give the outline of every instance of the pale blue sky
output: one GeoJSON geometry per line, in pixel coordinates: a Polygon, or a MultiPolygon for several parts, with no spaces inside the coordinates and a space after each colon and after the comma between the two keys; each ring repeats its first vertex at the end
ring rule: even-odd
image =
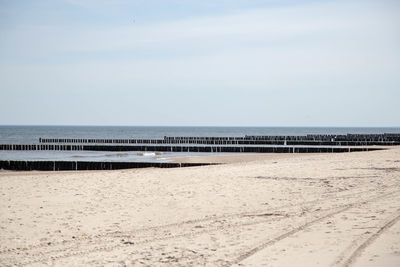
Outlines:
{"type": "Polygon", "coordinates": [[[0,124],[93,125],[274,126],[400,126],[400,2],[383,0],[311,1],[272,0],[268,1],[222,0],[217,1],[93,0],[66,0],[0,1],[0,124]]]}

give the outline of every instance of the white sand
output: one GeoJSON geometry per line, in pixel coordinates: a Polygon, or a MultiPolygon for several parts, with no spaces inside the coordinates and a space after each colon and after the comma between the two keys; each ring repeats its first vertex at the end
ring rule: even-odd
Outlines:
{"type": "Polygon", "coordinates": [[[0,266],[25,265],[47,265],[66,266],[107,265],[111,266],[140,265],[155,266],[159,265],[262,266],[400,266],[400,148],[384,151],[307,155],[271,155],[254,158],[259,161],[233,163],[225,165],[175,169],[141,169],[114,171],[61,172],[17,172],[0,174],[0,266]]]}

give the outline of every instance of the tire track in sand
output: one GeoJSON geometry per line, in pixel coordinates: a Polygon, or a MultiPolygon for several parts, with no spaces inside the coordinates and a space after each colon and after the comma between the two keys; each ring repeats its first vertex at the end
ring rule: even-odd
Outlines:
{"type": "MultiPolygon", "coordinates": [[[[342,196],[334,196],[330,198],[318,199],[298,204],[293,206],[287,205],[275,209],[276,212],[285,207],[297,208],[303,209],[287,216],[276,218],[267,215],[277,215],[272,212],[268,214],[249,214],[249,212],[245,212],[223,216],[193,220],[161,226],[152,227],[125,232],[116,232],[73,240],[72,242],[59,242],[49,246],[50,251],[44,253],[40,252],[31,254],[28,252],[35,249],[45,247],[47,248],[46,244],[40,244],[33,248],[25,248],[27,257],[34,257],[32,260],[20,263],[13,263],[13,265],[25,265],[52,260],[56,260],[76,256],[83,256],[94,252],[105,251],[110,251],[128,246],[127,244],[121,243],[120,238],[137,238],[136,234],[154,231],[161,231],[161,233],[154,233],[150,235],[155,237],[133,242],[136,246],[154,242],[183,237],[190,237],[228,228],[234,228],[280,220],[291,217],[304,215],[304,205],[317,205],[335,198],[354,198],[366,192],[371,192],[367,191],[359,192],[359,194],[349,194],[342,196]],[[178,230],[184,226],[188,226],[200,223],[201,222],[210,222],[209,226],[202,226],[203,230],[198,230],[192,227],[188,229],[183,229],[182,233],[171,234],[174,231],[167,231],[168,228],[177,228],[178,230]],[[228,225],[212,225],[220,222],[217,220],[223,218],[235,218],[244,220],[246,221],[228,225]],[[267,216],[270,218],[254,221],[248,218],[267,216]],[[90,247],[83,250],[82,246],[90,247]],[[106,246],[103,244],[109,244],[113,243],[115,244],[106,246]],[[66,250],[71,250],[65,254],[66,250]]],[[[356,202],[348,205],[343,205],[336,208],[334,212],[331,212],[296,228],[279,236],[239,257],[235,262],[239,262],[255,253],[265,247],[297,232],[319,221],[344,211],[360,203],[356,202]]],[[[6,250],[13,254],[14,250],[6,250]]],[[[396,193],[392,192],[385,195],[396,193]]],[[[22,250],[16,250],[18,253],[22,250]]],[[[382,197],[381,194],[378,198],[382,197]]]]}
{"type": "MultiPolygon", "coordinates": [[[[140,233],[159,230],[183,226],[193,224],[215,221],[225,219],[232,219],[246,216],[250,216],[253,214],[260,214],[265,213],[266,209],[258,210],[248,211],[217,216],[213,216],[174,223],[157,226],[146,227],[123,232],[119,231],[109,232],[101,234],[78,236],[72,239],[55,242],[44,242],[37,244],[25,246],[26,247],[11,248],[0,250],[0,255],[13,252],[20,252],[47,247],[51,247],[59,245],[67,245],[71,243],[75,243],[81,241],[87,241],[116,236],[121,237],[124,235],[132,235],[140,233]]],[[[322,198],[318,198],[310,201],[306,201],[295,205],[290,204],[277,207],[275,207],[267,212],[274,213],[286,208],[292,208],[315,204],[316,205],[334,199],[355,198],[366,193],[370,193],[372,190],[360,191],[362,192],[350,193],[344,195],[338,196],[336,192],[325,194],[330,196],[322,198]]]]}
{"type": "Polygon", "coordinates": [[[361,255],[365,248],[372,244],[380,235],[395,224],[400,220],[400,208],[395,214],[388,217],[384,220],[384,222],[376,226],[378,230],[374,232],[367,232],[358,239],[352,242],[352,243],[337,259],[332,266],[343,266],[347,267],[354,263],[356,258],[361,255]]]}
{"type": "MultiPolygon", "coordinates": [[[[112,237],[111,239],[99,239],[98,242],[89,241],[89,243],[73,244],[69,246],[62,246],[55,250],[53,249],[45,253],[47,255],[47,259],[43,259],[44,253],[42,251],[35,254],[25,255],[31,257],[36,257],[36,259],[18,264],[19,265],[26,265],[41,262],[48,260],[56,260],[76,256],[83,256],[91,253],[103,251],[110,251],[121,248],[127,247],[127,245],[132,245],[139,246],[154,242],[185,237],[189,238],[203,234],[210,233],[215,231],[224,230],[246,226],[261,224],[274,221],[278,221],[293,217],[297,217],[305,215],[303,211],[299,211],[288,215],[283,215],[270,213],[264,214],[246,215],[241,218],[239,218],[245,222],[240,221],[232,224],[222,224],[218,221],[214,221],[217,225],[210,224],[209,226],[201,226],[202,230],[199,230],[194,227],[183,229],[177,229],[184,231],[181,233],[171,234],[171,232],[157,233],[152,234],[153,237],[140,240],[142,237],[133,236],[125,234],[112,237]],[[262,218],[255,221],[251,218],[253,217],[262,218]],[[92,246],[93,247],[82,250],[84,246],[88,247],[92,246]],[[115,243],[112,245],[104,246],[106,244],[115,243]],[[121,242],[121,238],[124,238],[125,242],[121,242]],[[66,250],[70,250],[69,252],[65,253],[66,250]],[[262,217],[269,217],[266,219],[262,217]],[[77,251],[70,251],[72,250],[79,250],[77,251]],[[125,241],[126,238],[129,239],[125,241]],[[62,253],[58,255],[57,253],[62,253]]],[[[322,210],[319,212],[323,212],[327,210],[322,210]]]]}
{"type": "MultiPolygon", "coordinates": [[[[380,195],[376,197],[342,206],[337,208],[332,212],[314,219],[308,222],[296,227],[291,230],[278,235],[265,241],[253,248],[243,253],[233,260],[227,263],[225,266],[230,266],[238,264],[248,258],[260,251],[288,237],[294,234],[304,230],[309,227],[323,220],[346,211],[352,208],[357,206],[361,206],[377,200],[385,198],[394,194],[400,192],[400,190],[396,190],[385,194],[380,195]]],[[[356,256],[358,252],[362,250],[363,248],[357,249],[348,257],[344,257],[345,259],[352,260],[356,256]]],[[[400,215],[395,217],[394,221],[400,220],[400,215]]],[[[368,243],[365,247],[369,244],[368,243]]]]}

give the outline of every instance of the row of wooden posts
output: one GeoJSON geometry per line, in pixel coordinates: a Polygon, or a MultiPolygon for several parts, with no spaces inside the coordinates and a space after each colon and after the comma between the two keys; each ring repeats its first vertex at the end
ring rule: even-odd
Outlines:
{"type": "Polygon", "coordinates": [[[137,140],[142,142],[162,141],[166,142],[181,141],[187,142],[192,141],[244,141],[242,140],[251,141],[257,141],[261,140],[266,141],[350,141],[374,142],[378,141],[383,142],[400,142],[400,133],[385,133],[383,134],[357,134],[335,135],[315,135],[285,136],[254,136],[246,135],[243,137],[212,137],[190,136],[184,136],[170,137],[166,136],[162,139],[98,139],[54,138],[39,138],[39,142],[52,143],[128,143],[131,141],[135,144],[137,140]]]}
{"type": "Polygon", "coordinates": [[[340,141],[400,141],[400,134],[394,133],[385,133],[383,134],[356,134],[336,135],[332,135],[310,134],[302,136],[246,136],[245,139],[266,140],[304,140],[325,141],[329,141],[333,140],[340,141]]]}
{"type": "Polygon", "coordinates": [[[328,141],[318,140],[264,140],[245,140],[213,139],[161,139],[52,139],[40,138],[39,143],[54,144],[62,143],[69,144],[187,144],[210,145],[295,145],[318,146],[361,146],[384,145],[389,146],[396,145],[400,145],[400,141],[367,141],[363,140],[355,141],[340,141],[332,140],[328,141]]]}
{"type": "Polygon", "coordinates": [[[60,151],[81,151],[85,150],[83,146],[81,145],[67,145],[47,144],[39,144],[41,145],[33,144],[29,145],[27,144],[0,144],[0,150],[23,151],[47,151],[51,150],[60,151]]]}
{"type": "Polygon", "coordinates": [[[113,170],[117,169],[140,168],[147,168],[151,167],[162,168],[167,168],[190,167],[208,165],[215,165],[215,163],[172,163],[150,162],[98,162],[76,161],[0,161],[0,169],[26,171],[34,170],[49,171],[74,170],[113,170]]]}
{"type": "Polygon", "coordinates": [[[400,142],[400,133],[385,133],[383,134],[357,134],[335,135],[321,135],[313,134],[294,136],[270,136],[246,135],[243,137],[164,137],[165,140],[211,140],[209,141],[218,140],[229,140],[233,141],[240,140],[248,140],[255,141],[253,140],[278,141],[341,141],[364,141],[369,142],[378,141],[385,142],[396,141],[400,142]]]}
{"type": "Polygon", "coordinates": [[[334,146],[330,147],[324,146],[250,146],[233,146],[191,145],[193,146],[187,145],[58,145],[52,144],[46,145],[40,144],[42,145],[0,144],[0,150],[11,150],[15,151],[34,150],[72,151],[143,151],[166,152],[205,152],[212,153],[216,152],[239,153],[335,153],[346,152],[365,151],[378,150],[381,148],[374,148],[362,146],[356,147],[350,147],[334,146]]]}

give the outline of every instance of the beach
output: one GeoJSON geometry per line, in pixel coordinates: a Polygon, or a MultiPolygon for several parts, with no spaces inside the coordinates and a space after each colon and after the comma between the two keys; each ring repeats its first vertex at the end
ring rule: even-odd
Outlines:
{"type": "Polygon", "coordinates": [[[162,266],[400,266],[400,149],[393,147],[388,150],[330,154],[247,154],[175,159],[182,162],[206,161],[226,164],[196,167],[165,169],[148,168],[107,171],[24,172],[0,172],[0,266],[24,265],[31,266],[53,265],[58,266],[162,266]]]}

